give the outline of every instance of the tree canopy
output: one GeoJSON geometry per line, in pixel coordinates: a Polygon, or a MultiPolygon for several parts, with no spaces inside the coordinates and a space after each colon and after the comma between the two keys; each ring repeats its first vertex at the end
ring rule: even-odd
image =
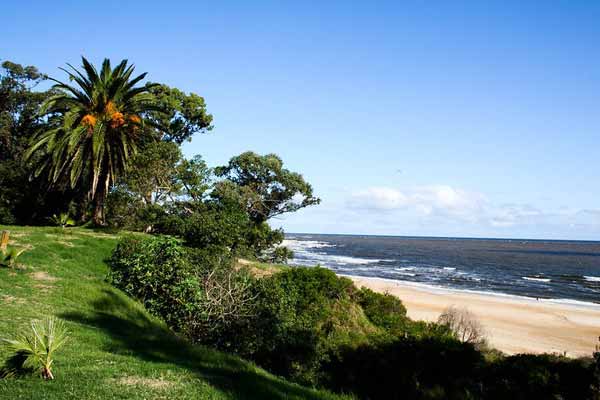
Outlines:
{"type": "Polygon", "coordinates": [[[248,151],[230,159],[228,165],[215,168],[215,175],[226,179],[216,186],[213,196],[220,198],[229,198],[234,199],[244,205],[253,221],[258,224],[262,223],[275,216],[296,211],[302,208],[320,203],[320,199],[313,196],[313,191],[311,185],[305,181],[302,175],[284,168],[282,159],[274,154],[261,155],[248,151]]]}
{"type": "Polygon", "coordinates": [[[148,127],[154,132],[154,137],[160,140],[170,141],[180,144],[186,141],[190,141],[194,134],[204,133],[212,129],[212,115],[207,112],[204,98],[194,93],[187,94],[176,88],[172,88],[166,85],[153,83],[148,85],[149,91],[153,98],[153,102],[157,109],[149,110],[144,114],[148,127]]]}

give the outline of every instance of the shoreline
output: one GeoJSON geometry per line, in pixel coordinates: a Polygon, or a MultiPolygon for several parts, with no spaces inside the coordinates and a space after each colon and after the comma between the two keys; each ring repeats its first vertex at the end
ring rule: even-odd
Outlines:
{"type": "Polygon", "coordinates": [[[562,298],[537,298],[530,296],[499,292],[488,291],[467,289],[462,289],[438,286],[427,283],[408,281],[403,280],[371,276],[354,275],[337,273],[337,275],[353,279],[362,279],[375,280],[392,283],[397,283],[400,285],[410,287],[427,292],[442,294],[459,294],[464,293],[478,295],[495,297],[507,299],[512,299],[524,302],[530,302],[534,304],[543,303],[561,305],[573,307],[578,309],[583,308],[587,308],[600,311],[600,303],[596,303],[574,299],[562,298]]]}
{"type": "Polygon", "coordinates": [[[573,357],[591,356],[599,342],[600,330],[600,304],[564,299],[539,299],[501,293],[491,293],[439,287],[418,283],[381,278],[339,274],[350,279],[359,287],[364,286],[381,293],[387,292],[400,298],[405,306],[409,317],[416,320],[436,321],[440,313],[448,306],[466,307],[477,317],[484,327],[487,340],[491,346],[508,354],[525,353],[558,353],[573,357]]]}

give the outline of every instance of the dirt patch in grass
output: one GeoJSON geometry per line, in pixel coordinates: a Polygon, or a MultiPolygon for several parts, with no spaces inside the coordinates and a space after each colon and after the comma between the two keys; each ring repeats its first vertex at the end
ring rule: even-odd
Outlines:
{"type": "Polygon", "coordinates": [[[75,247],[75,243],[74,245],[72,242],[61,240],[59,240],[55,242],[62,245],[63,245],[67,247],[75,247]]]}
{"type": "Polygon", "coordinates": [[[47,292],[52,289],[54,288],[54,286],[41,284],[38,284],[34,285],[34,288],[38,289],[42,292],[47,292]]]}
{"type": "Polygon", "coordinates": [[[148,387],[152,389],[166,389],[174,385],[174,382],[166,380],[162,378],[151,378],[135,376],[127,376],[120,378],[116,379],[116,382],[121,385],[130,386],[141,386],[148,387]]]}
{"type": "Polygon", "coordinates": [[[118,235],[116,234],[112,234],[96,232],[88,232],[78,231],[77,230],[76,235],[80,235],[89,236],[97,238],[110,238],[114,239],[118,237],[118,235]]]}
{"type": "Polygon", "coordinates": [[[25,299],[24,299],[9,295],[2,295],[1,298],[3,303],[12,303],[21,304],[25,303],[25,299]]]}
{"type": "Polygon", "coordinates": [[[21,232],[13,232],[9,231],[10,233],[10,237],[17,237],[17,238],[29,236],[29,234],[21,232]]]}
{"type": "Polygon", "coordinates": [[[47,273],[48,272],[43,271],[39,271],[30,274],[31,278],[38,281],[53,282],[57,280],[59,279],[57,278],[52,276],[47,273]]]}
{"type": "Polygon", "coordinates": [[[30,244],[20,244],[16,241],[11,239],[8,243],[9,246],[14,247],[18,249],[23,249],[26,251],[28,251],[34,248],[34,246],[30,244]]]}

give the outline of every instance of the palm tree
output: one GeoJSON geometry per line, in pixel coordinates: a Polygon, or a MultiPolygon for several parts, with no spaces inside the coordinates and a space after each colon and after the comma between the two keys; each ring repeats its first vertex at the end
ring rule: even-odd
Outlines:
{"type": "Polygon", "coordinates": [[[44,103],[42,113],[55,122],[52,128],[40,134],[26,154],[28,158],[40,150],[43,154],[40,163],[34,172],[36,176],[46,172],[52,185],[62,182],[68,182],[72,188],[80,187],[87,191],[88,197],[94,205],[93,218],[94,223],[100,225],[104,224],[104,203],[110,187],[125,169],[130,156],[136,152],[141,136],[142,114],[154,109],[149,92],[151,85],[135,86],[146,77],[146,72],[131,79],[135,67],[124,60],[113,69],[109,59],[104,59],[100,72],[82,56],[83,72],[68,64],[69,70],[61,68],[76,85],[70,85],[51,78],[55,83],[54,88],[59,93],[44,103]]]}
{"type": "MultiPolygon", "coordinates": [[[[69,338],[69,334],[63,322],[53,317],[49,317],[43,321],[31,321],[31,332],[23,332],[12,339],[2,339],[0,340],[9,346],[16,354],[17,359],[20,359],[22,364],[16,367],[21,368],[37,370],[44,379],[51,380],[55,378],[52,372],[52,365],[54,361],[54,353],[60,349],[69,338]]],[[[16,370],[8,370],[8,377],[19,372],[16,370]]]]}

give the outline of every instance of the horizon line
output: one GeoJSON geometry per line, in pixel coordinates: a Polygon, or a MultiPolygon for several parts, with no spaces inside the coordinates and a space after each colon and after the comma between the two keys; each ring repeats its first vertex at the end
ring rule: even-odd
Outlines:
{"type": "Polygon", "coordinates": [[[327,233],[305,232],[289,232],[285,231],[284,235],[292,234],[299,235],[318,235],[341,236],[362,236],[385,237],[405,238],[424,239],[449,239],[472,240],[502,240],[525,241],[542,241],[565,242],[581,242],[600,243],[600,239],[560,239],[538,238],[506,237],[480,237],[472,236],[474,237],[466,236],[436,236],[414,235],[383,234],[373,234],[351,233],[327,233]]]}

